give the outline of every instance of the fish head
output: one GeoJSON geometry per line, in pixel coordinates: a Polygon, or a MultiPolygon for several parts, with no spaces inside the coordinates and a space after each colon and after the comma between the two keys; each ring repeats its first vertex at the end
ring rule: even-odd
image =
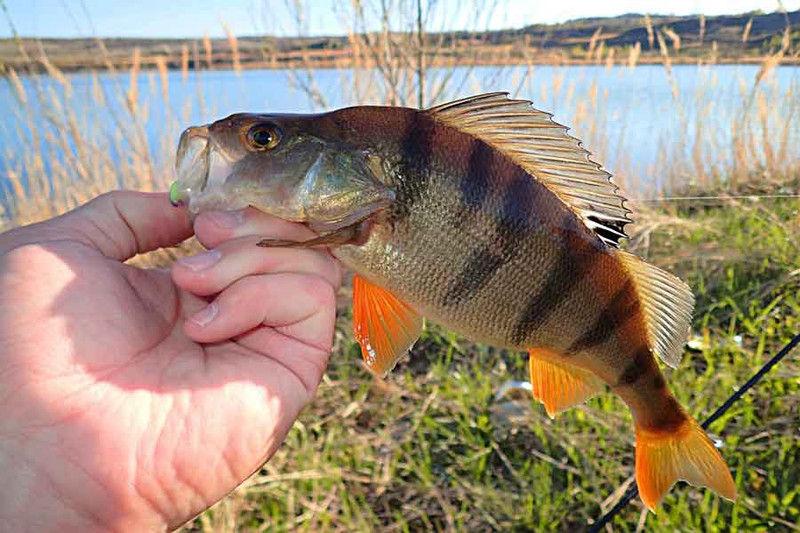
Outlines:
{"type": "Polygon", "coordinates": [[[250,206],[286,220],[306,223],[314,230],[333,230],[350,225],[391,204],[395,193],[381,181],[382,166],[380,160],[366,151],[341,140],[335,129],[328,131],[317,124],[322,115],[304,115],[252,114],[245,113],[232,115],[208,125],[191,127],[182,133],[177,151],[175,167],[177,177],[169,194],[174,205],[187,204],[191,216],[208,209],[233,210],[250,206]]]}

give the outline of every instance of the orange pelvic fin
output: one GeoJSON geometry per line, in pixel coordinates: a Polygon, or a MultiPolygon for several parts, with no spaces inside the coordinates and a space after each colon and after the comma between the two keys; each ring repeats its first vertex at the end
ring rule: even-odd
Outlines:
{"type": "Polygon", "coordinates": [[[647,508],[653,512],[670,489],[678,480],[684,480],[693,485],[707,487],[726,499],[735,500],[736,496],[735,483],[723,458],[703,429],[692,418],[688,418],[677,430],[670,432],[662,432],[647,430],[636,426],[636,448],[635,471],[637,484],[641,498],[647,508]]]}
{"type": "Polygon", "coordinates": [[[603,382],[591,372],[555,359],[560,356],[546,350],[532,349],[530,352],[529,369],[534,398],[543,403],[547,413],[551,418],[563,411],[582,403],[603,390],[604,386],[603,382]]]}
{"type": "Polygon", "coordinates": [[[405,354],[419,337],[422,327],[422,317],[402,301],[389,292],[369,282],[360,276],[356,275],[353,282],[353,316],[355,336],[360,345],[364,361],[370,370],[382,376],[392,370],[401,356],[405,354]]]}

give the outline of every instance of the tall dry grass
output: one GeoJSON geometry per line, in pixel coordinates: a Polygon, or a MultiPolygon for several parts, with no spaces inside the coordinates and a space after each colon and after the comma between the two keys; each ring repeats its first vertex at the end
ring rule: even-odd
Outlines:
{"type": "MultiPolygon", "coordinates": [[[[739,73],[738,113],[720,117],[718,99],[723,88],[715,70],[716,48],[698,60],[697,73],[701,81],[693,91],[686,88],[672,60],[684,53],[681,38],[671,27],[655,28],[649,15],[644,17],[647,41],[625,50],[605,45],[607,37],[599,29],[590,39],[583,53],[608,76],[619,72],[619,81],[611,90],[600,82],[601,71],[594,67],[547,66],[547,76],[537,60],[537,48],[529,42],[513,51],[520,60],[509,66],[510,48],[483,46],[482,39],[492,13],[503,9],[502,0],[465,0],[461,11],[472,14],[467,22],[466,39],[449,39],[437,3],[414,0],[355,0],[335,13],[352,49],[351,68],[337,70],[340,80],[336,94],[319,82],[320,71],[307,53],[300,66],[284,71],[287,87],[304,93],[311,108],[326,109],[336,103],[401,105],[422,107],[480,91],[507,90],[557,114],[556,119],[572,128],[600,163],[611,161],[616,178],[634,197],[651,197],[668,191],[734,187],[756,175],[777,181],[797,173],[800,155],[800,87],[777,83],[775,73],[784,58],[794,55],[788,27],[779,47],[766,57],[752,80],[739,73]],[[611,106],[609,90],[624,92],[640,68],[639,61],[643,45],[659,47],[664,82],[671,97],[664,123],[673,126],[652,132],[658,143],[655,157],[647,167],[633,165],[631,155],[642,140],[628,134],[639,119],[611,106]],[[500,65],[487,69],[484,65],[494,62],[500,65]]],[[[0,207],[0,227],[28,223],[63,212],[106,190],[119,187],[164,191],[171,179],[171,160],[177,135],[195,110],[205,114],[216,106],[212,96],[203,90],[202,72],[219,67],[221,58],[207,34],[190,48],[183,44],[179,57],[180,78],[170,77],[166,60],[159,57],[145,70],[139,49],[132,50],[127,73],[114,68],[102,39],[95,42],[97,55],[105,58],[106,69],[89,73],[89,89],[83,86],[76,106],[76,75],[63,73],[49,61],[41,46],[29,50],[20,39],[18,45],[30,68],[19,71],[5,67],[3,80],[15,102],[5,135],[19,139],[21,148],[13,153],[6,147],[0,207]],[[192,97],[178,104],[170,103],[175,84],[186,84],[190,76],[200,80],[192,97]]],[[[281,31],[301,35],[305,32],[309,5],[287,0],[291,23],[281,31]]],[[[242,74],[237,37],[225,26],[230,52],[224,58],[236,74],[242,74]]],[[[752,20],[742,30],[742,42],[748,41],[752,20]]],[[[275,54],[266,44],[263,53],[266,61],[275,54]]],[[[706,30],[701,20],[700,40],[706,30]]]]}

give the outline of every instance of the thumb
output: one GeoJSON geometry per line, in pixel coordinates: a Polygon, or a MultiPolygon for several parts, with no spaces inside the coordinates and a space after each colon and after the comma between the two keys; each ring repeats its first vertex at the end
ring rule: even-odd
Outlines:
{"type": "Polygon", "coordinates": [[[138,254],[179,243],[193,234],[192,225],[186,210],[172,207],[166,193],[145,193],[133,191],[114,191],[101,195],[84,205],[57,218],[14,230],[3,236],[7,241],[0,243],[0,252],[19,245],[58,240],[67,240],[84,243],[109,258],[124,261],[138,254]]]}

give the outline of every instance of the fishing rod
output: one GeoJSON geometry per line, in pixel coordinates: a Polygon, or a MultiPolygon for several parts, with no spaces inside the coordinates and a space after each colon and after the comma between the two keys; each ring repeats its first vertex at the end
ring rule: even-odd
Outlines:
{"type": "MultiPolygon", "coordinates": [[[[739,389],[726,400],[718,409],[702,422],[701,426],[705,429],[722,415],[751,388],[760,381],[767,372],[768,372],[790,352],[796,346],[800,343],[800,333],[799,333],[764,365],[739,389]]],[[[588,529],[589,533],[598,533],[617,514],[638,494],[638,488],[634,483],[626,492],[620,501],[611,509],[607,512],[594,524],[588,529]]]]}

